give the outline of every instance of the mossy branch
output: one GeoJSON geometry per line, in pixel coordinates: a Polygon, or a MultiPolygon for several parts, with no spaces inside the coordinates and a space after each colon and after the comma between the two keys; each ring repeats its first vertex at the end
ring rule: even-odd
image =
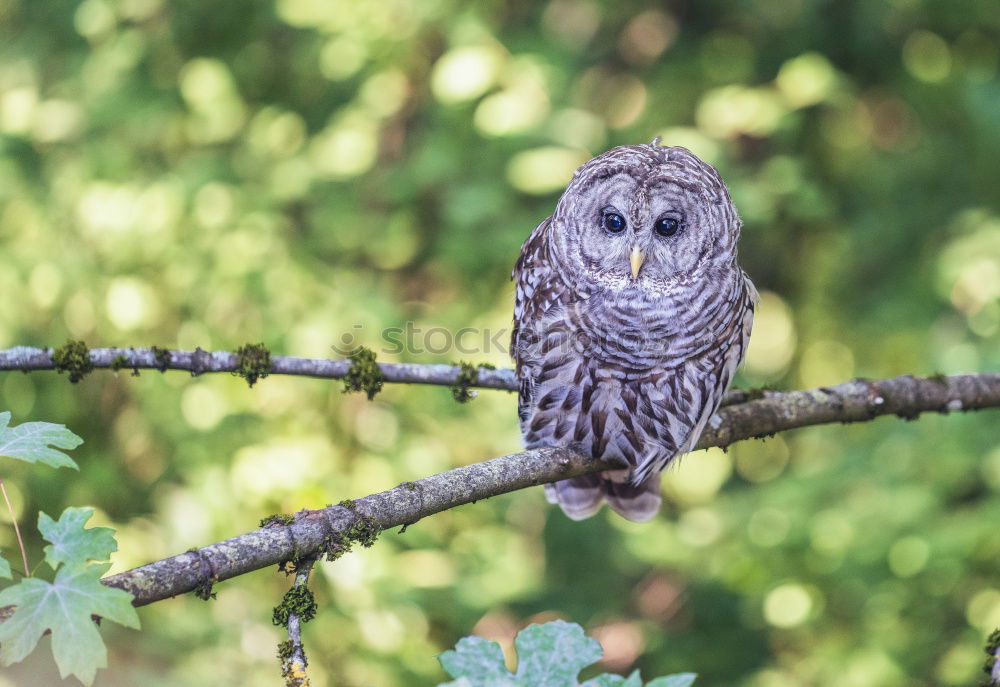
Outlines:
{"type": "MultiPolygon", "coordinates": [[[[409,525],[438,512],[508,492],[587,473],[620,467],[612,461],[597,460],[563,449],[537,449],[454,469],[381,492],[315,511],[303,511],[291,517],[268,518],[267,525],[246,534],[105,578],[104,583],[130,592],[139,606],[205,587],[205,581],[225,580],[254,570],[284,562],[302,560],[317,555],[342,552],[352,540],[370,545],[373,535],[390,528],[409,525]]],[[[947,413],[1000,407],[1000,372],[933,378],[900,377],[876,381],[854,381],[827,388],[789,392],[764,391],[759,398],[720,409],[696,447],[727,446],[742,440],[805,426],[836,422],[864,422],[886,414],[910,419],[925,411],[947,413]]]]}
{"type": "Polygon", "coordinates": [[[317,607],[313,594],[308,586],[309,576],[316,559],[313,557],[300,562],[296,570],[293,585],[273,612],[273,624],[287,628],[288,639],[280,642],[278,646],[278,656],[282,674],[286,687],[307,687],[311,684],[306,671],[308,663],[301,636],[301,625],[313,619],[316,615],[317,607]]]}
{"type": "MultiPolygon", "coordinates": [[[[245,378],[250,385],[269,375],[287,375],[329,379],[343,379],[351,391],[369,391],[380,383],[419,384],[451,387],[456,400],[463,402],[472,398],[471,388],[518,391],[518,383],[513,368],[496,368],[489,363],[456,365],[376,362],[374,357],[357,362],[353,359],[312,359],[273,355],[261,344],[248,344],[234,352],[224,351],[209,352],[197,347],[194,352],[159,348],[87,348],[83,342],[69,342],[74,344],[74,356],[57,366],[55,359],[67,346],[56,349],[45,349],[22,346],[0,351],[0,372],[17,370],[22,372],[56,370],[69,372],[71,381],[77,382],[94,369],[131,369],[136,377],[141,369],[186,371],[193,376],[210,373],[230,373],[245,378]],[[248,358],[246,349],[252,349],[248,358]]],[[[724,395],[722,406],[747,400],[760,390],[747,392],[735,390],[724,395]]]]}

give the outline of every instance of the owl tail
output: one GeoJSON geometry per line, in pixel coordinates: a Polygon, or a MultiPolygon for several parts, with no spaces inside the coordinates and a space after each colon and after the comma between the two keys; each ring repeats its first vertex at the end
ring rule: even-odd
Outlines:
{"type": "Polygon", "coordinates": [[[633,485],[629,478],[629,471],[618,470],[585,475],[545,485],[546,498],[551,503],[558,504],[566,515],[573,520],[582,520],[595,514],[606,500],[614,511],[629,520],[637,522],[648,521],[659,512],[661,502],[659,473],[651,474],[644,483],[633,485]]]}

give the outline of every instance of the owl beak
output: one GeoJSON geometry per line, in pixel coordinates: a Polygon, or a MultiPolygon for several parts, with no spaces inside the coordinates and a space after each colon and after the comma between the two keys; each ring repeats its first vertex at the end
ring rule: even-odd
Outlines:
{"type": "Polygon", "coordinates": [[[630,257],[631,272],[633,279],[637,279],[640,270],[645,260],[645,254],[637,247],[633,247],[630,257]]]}

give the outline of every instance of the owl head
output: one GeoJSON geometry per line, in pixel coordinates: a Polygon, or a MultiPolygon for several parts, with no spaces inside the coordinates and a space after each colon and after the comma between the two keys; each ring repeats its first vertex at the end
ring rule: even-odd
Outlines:
{"type": "Polygon", "coordinates": [[[728,192],[717,171],[683,147],[660,147],[658,138],[649,145],[620,146],[590,160],[578,169],[557,205],[550,228],[553,251],[564,272],[593,281],[597,286],[615,290],[636,289],[654,294],[669,291],[673,285],[692,281],[709,269],[735,269],[736,244],[741,224],[728,192]]]}

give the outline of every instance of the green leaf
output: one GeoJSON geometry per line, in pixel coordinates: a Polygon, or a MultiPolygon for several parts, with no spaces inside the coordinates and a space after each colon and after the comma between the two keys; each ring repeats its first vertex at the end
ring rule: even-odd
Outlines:
{"type": "Polygon", "coordinates": [[[642,687],[642,682],[639,670],[635,670],[628,678],[619,675],[609,674],[605,673],[585,682],[581,687],[642,687]]]}
{"type": "Polygon", "coordinates": [[[31,463],[40,462],[53,467],[70,467],[78,470],[77,464],[64,453],[55,449],[74,449],[84,441],[63,425],[43,422],[27,422],[14,427],[8,426],[11,416],[10,412],[0,412],[0,455],[25,461],[31,463]]]}
{"type": "Polygon", "coordinates": [[[604,655],[599,642],[585,636],[583,628],[576,624],[557,620],[546,624],[529,626],[520,632],[515,641],[518,657],[518,667],[516,676],[523,684],[541,687],[576,687],[578,671],[600,659],[604,655]]]}
{"type": "Polygon", "coordinates": [[[61,563],[72,564],[84,564],[91,560],[106,561],[117,548],[117,544],[114,538],[114,530],[104,527],[85,529],[84,524],[93,516],[94,510],[88,507],[71,507],[64,510],[58,521],[54,521],[44,512],[39,513],[38,528],[43,537],[51,543],[44,548],[46,562],[55,570],[61,563]]]}
{"type": "Polygon", "coordinates": [[[439,656],[439,660],[446,672],[454,678],[459,678],[458,682],[448,683],[453,687],[491,687],[516,686],[520,684],[506,668],[502,649],[497,643],[477,637],[466,637],[458,641],[455,650],[449,650],[439,656]]]}
{"type": "Polygon", "coordinates": [[[12,575],[10,565],[8,561],[0,553],[0,578],[11,579],[12,575]]]}
{"type": "Polygon", "coordinates": [[[517,675],[512,675],[505,666],[503,652],[498,643],[475,637],[465,638],[459,641],[455,650],[446,652],[440,656],[441,665],[454,678],[465,679],[467,683],[458,682],[450,683],[450,687],[468,686],[473,687],[575,687],[580,670],[601,658],[602,652],[599,642],[585,636],[583,628],[577,625],[559,620],[542,625],[532,625],[520,632],[515,641],[518,657],[517,675]]]}
{"type": "MultiPolygon", "coordinates": [[[[512,675],[506,668],[502,649],[497,643],[476,637],[463,638],[457,644],[455,650],[445,652],[438,658],[445,670],[456,680],[437,687],[576,687],[578,673],[584,668],[600,659],[604,653],[596,640],[586,637],[581,626],[558,620],[542,625],[532,625],[520,632],[515,641],[518,657],[518,672],[512,675]]],[[[586,681],[581,687],[643,687],[640,672],[636,670],[626,677],[606,673],[586,681]]],[[[690,687],[697,676],[691,672],[658,678],[648,683],[645,687],[690,687]]]]}
{"type": "Polygon", "coordinates": [[[647,683],[646,687],[690,687],[695,681],[697,674],[693,673],[680,673],[655,679],[647,683]]]}
{"type": "Polygon", "coordinates": [[[92,684],[97,669],[107,665],[106,650],[92,615],[133,628],[139,628],[139,619],[131,603],[132,596],[124,591],[100,584],[100,577],[110,568],[110,564],[62,566],[51,583],[35,578],[25,578],[20,583],[0,591],[0,606],[16,605],[15,613],[5,622],[0,623],[0,663],[8,665],[21,660],[33,650],[46,629],[52,632],[52,650],[62,678],[73,674],[86,685],[92,684]]]}

